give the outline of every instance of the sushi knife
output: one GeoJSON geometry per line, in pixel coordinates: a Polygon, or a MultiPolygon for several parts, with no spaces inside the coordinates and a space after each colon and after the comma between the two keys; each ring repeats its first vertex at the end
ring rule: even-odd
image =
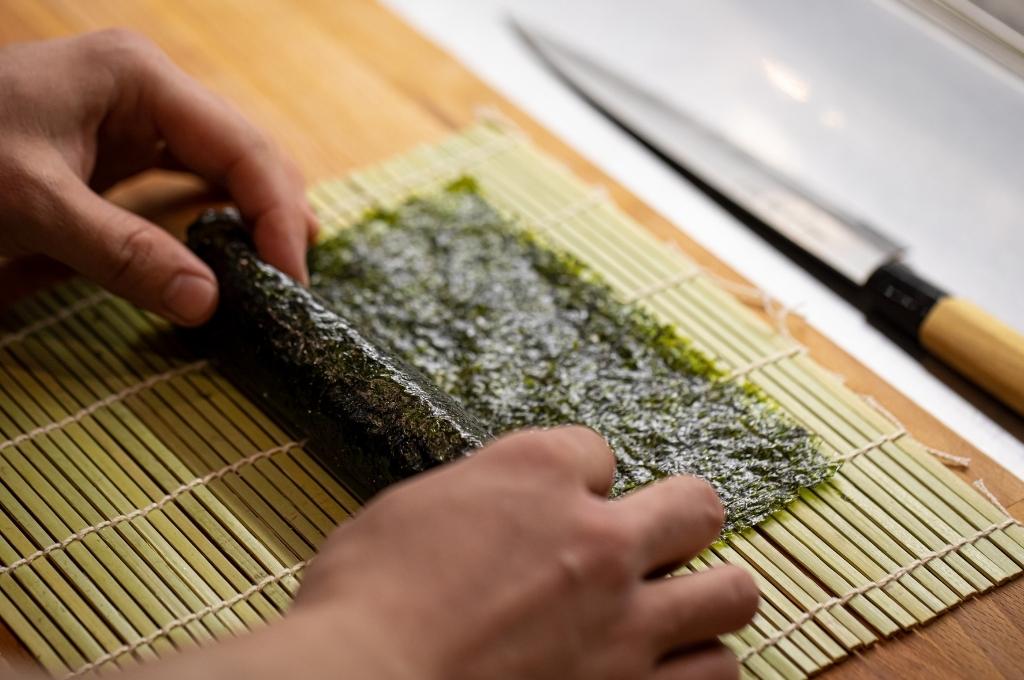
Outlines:
{"type": "Polygon", "coordinates": [[[877,315],[1017,412],[1024,416],[1024,336],[969,301],[950,294],[920,276],[901,261],[904,248],[871,226],[813,196],[806,189],[751,156],[662,99],[597,62],[515,21],[515,28],[544,62],[594,107],[669,162],[715,200],[759,226],[769,229],[857,287],[868,314],[877,315]]]}

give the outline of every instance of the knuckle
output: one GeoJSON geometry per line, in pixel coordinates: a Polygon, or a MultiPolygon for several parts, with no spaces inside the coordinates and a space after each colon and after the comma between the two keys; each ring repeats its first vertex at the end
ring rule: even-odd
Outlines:
{"type": "Polygon", "coordinates": [[[506,437],[502,443],[502,448],[514,452],[519,460],[530,467],[555,471],[563,470],[570,464],[570,460],[566,455],[564,448],[559,445],[558,438],[553,435],[553,431],[541,430],[527,430],[506,437]]]}
{"type": "Polygon", "coordinates": [[[543,480],[549,483],[562,484],[578,479],[585,468],[590,468],[586,456],[608,455],[609,478],[614,465],[614,458],[599,435],[588,429],[575,427],[557,427],[559,428],[526,430],[507,435],[489,447],[494,452],[490,454],[519,470],[529,470],[536,481],[543,480]],[[600,447],[590,446],[595,441],[600,443],[600,447]]]}
{"type": "Polygon", "coordinates": [[[610,447],[604,437],[596,431],[588,427],[580,425],[570,425],[555,428],[551,431],[560,435],[565,446],[570,446],[590,454],[599,451],[611,455],[610,447]]]}
{"type": "Polygon", "coordinates": [[[247,134],[248,143],[247,147],[253,157],[261,159],[267,156],[277,156],[277,147],[265,134],[255,127],[249,127],[247,134]]]}
{"type": "Polygon", "coordinates": [[[590,547],[565,548],[558,556],[559,566],[565,580],[577,588],[614,592],[623,591],[628,587],[631,576],[624,557],[608,554],[604,551],[596,550],[590,547]]]}
{"type": "Polygon", "coordinates": [[[375,494],[365,508],[373,509],[377,512],[393,516],[400,516],[406,514],[406,508],[410,505],[411,489],[419,480],[412,479],[405,482],[389,486],[375,494]]]}
{"type": "Polygon", "coordinates": [[[125,238],[112,251],[109,266],[109,281],[112,285],[125,286],[137,285],[144,273],[149,271],[154,259],[156,248],[153,231],[145,225],[138,225],[130,230],[125,238]]]}
{"type": "Polygon", "coordinates": [[[122,69],[132,69],[151,66],[159,63],[163,55],[162,51],[150,38],[139,32],[125,28],[110,28],[88,34],[82,38],[92,59],[113,72],[122,69]]]}
{"type": "Polygon", "coordinates": [[[569,468],[575,468],[586,456],[599,455],[606,455],[611,456],[610,451],[604,439],[592,429],[582,426],[573,425],[558,427],[538,432],[538,436],[542,438],[545,452],[559,463],[569,468]]]}
{"type": "Polygon", "coordinates": [[[114,27],[101,30],[89,34],[84,38],[103,54],[145,53],[156,51],[155,43],[142,33],[131,29],[120,27],[114,27]]]}
{"type": "MultiPolygon", "coordinates": [[[[235,128],[241,136],[242,143],[235,156],[225,169],[222,181],[226,183],[239,176],[248,176],[266,173],[266,168],[276,166],[280,161],[274,143],[255,127],[231,109],[235,128]]],[[[215,93],[207,92],[203,94],[222,106],[228,106],[215,93]]]]}

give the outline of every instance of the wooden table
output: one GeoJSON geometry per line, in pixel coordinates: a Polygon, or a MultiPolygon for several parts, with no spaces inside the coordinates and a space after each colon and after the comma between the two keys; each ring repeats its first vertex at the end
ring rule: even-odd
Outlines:
{"type": "MultiPolygon", "coordinates": [[[[109,26],[128,26],[149,35],[189,72],[241,107],[255,122],[268,129],[295,156],[311,180],[340,175],[471,123],[480,107],[495,107],[522,127],[539,146],[560,159],[585,180],[606,186],[617,203],[657,235],[674,240],[703,265],[735,281],[743,279],[473,76],[462,65],[370,0],[35,0],[6,0],[0,10],[0,43],[66,35],[109,26]]],[[[858,654],[828,672],[834,678],[953,677],[1021,677],[1024,672],[1024,578],[963,605],[929,625],[858,654]]],[[[926,444],[974,458],[967,477],[981,478],[1017,517],[1024,517],[1024,485],[811,328],[795,320],[792,331],[821,364],[846,376],[852,389],[873,395],[926,444]]],[[[148,177],[118,192],[118,199],[174,228],[195,212],[195,184],[148,177]]],[[[10,657],[25,654],[9,633],[0,632],[0,653],[10,657]]]]}

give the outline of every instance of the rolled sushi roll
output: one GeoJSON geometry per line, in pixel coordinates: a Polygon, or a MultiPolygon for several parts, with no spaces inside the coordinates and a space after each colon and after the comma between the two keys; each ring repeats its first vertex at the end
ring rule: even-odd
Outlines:
{"type": "Polygon", "coordinates": [[[459,457],[480,446],[491,437],[484,425],[421,373],[379,345],[301,285],[260,259],[236,210],[209,211],[188,229],[188,246],[211,267],[217,278],[220,292],[218,308],[210,322],[197,329],[181,329],[190,347],[211,358],[227,377],[297,437],[307,438],[307,448],[331,474],[364,500],[390,484],[459,457]]]}

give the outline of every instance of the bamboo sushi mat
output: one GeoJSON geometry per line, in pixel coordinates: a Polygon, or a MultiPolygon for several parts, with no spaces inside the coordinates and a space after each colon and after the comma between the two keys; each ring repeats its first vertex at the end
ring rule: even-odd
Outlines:
{"type": "MultiPolygon", "coordinates": [[[[83,282],[73,281],[23,300],[0,317],[0,421],[0,584],[0,617],[49,672],[63,676],[102,666],[124,666],[263,624],[282,616],[299,585],[301,570],[329,529],[356,511],[358,503],[273,422],[203,361],[183,354],[164,322],[83,282]]],[[[694,571],[731,561],[753,571],[763,596],[752,625],[723,639],[742,661],[746,678],[803,678],[834,663],[855,649],[927,621],[958,603],[1020,573],[1024,560],[1024,532],[988,494],[963,482],[891,417],[813,362],[787,334],[767,324],[739,299],[751,293],[722,283],[677,251],[658,241],[596,191],[536,150],[517,132],[495,122],[483,122],[457,135],[312,190],[311,197],[328,233],[356,221],[371,207],[394,204],[415,193],[427,193],[466,173],[476,178],[490,202],[595,267],[628,300],[641,301],[731,372],[734,378],[752,381],[822,441],[823,453],[843,461],[839,473],[760,525],[709,548],[680,571],[694,571]]]]}

